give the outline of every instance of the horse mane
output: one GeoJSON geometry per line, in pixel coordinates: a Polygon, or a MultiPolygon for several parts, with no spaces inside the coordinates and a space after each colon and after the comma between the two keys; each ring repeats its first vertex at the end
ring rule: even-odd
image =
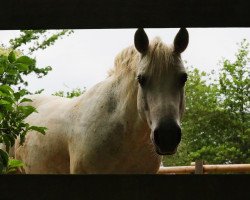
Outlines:
{"type": "MultiPolygon", "coordinates": [[[[149,67],[149,73],[153,75],[157,73],[157,74],[161,74],[161,71],[169,69],[172,65],[173,67],[174,59],[172,47],[168,47],[167,45],[163,43],[159,37],[155,37],[150,44],[149,51],[147,52],[149,60],[149,64],[150,66],[154,65],[157,67],[149,67]]],[[[139,60],[141,56],[139,52],[135,49],[134,45],[128,47],[123,50],[117,55],[115,59],[114,66],[111,70],[108,71],[108,76],[126,76],[132,73],[136,73],[138,65],[139,60]]]]}
{"type": "Polygon", "coordinates": [[[135,48],[134,46],[129,46],[121,51],[116,57],[114,63],[114,67],[108,71],[108,75],[110,76],[115,75],[113,76],[118,76],[121,74],[126,74],[131,71],[135,71],[136,69],[136,64],[139,60],[139,54],[135,48]]]}

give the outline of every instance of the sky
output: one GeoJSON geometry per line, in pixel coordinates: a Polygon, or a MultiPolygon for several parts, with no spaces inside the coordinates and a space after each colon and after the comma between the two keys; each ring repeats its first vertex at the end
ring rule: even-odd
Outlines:
{"type": "MultiPolygon", "coordinates": [[[[106,78],[108,70],[113,67],[114,59],[119,52],[125,48],[133,44],[134,34],[137,29],[83,29],[81,30],[74,30],[74,33],[69,36],[59,40],[52,46],[44,50],[37,51],[34,55],[36,58],[38,67],[43,67],[50,66],[54,69],[48,75],[40,79],[33,75],[28,77],[29,86],[28,88],[32,93],[43,88],[45,94],[51,94],[60,90],[69,91],[75,88],[82,88],[86,87],[88,89],[106,78]]],[[[193,66],[201,70],[208,72],[212,70],[218,71],[219,67],[219,61],[223,58],[234,60],[234,56],[237,50],[237,43],[240,43],[245,37],[250,43],[250,28],[188,28],[189,36],[189,45],[181,57],[187,62],[185,66],[193,66]]],[[[175,36],[179,29],[173,28],[151,29],[145,29],[150,40],[157,36],[161,37],[164,42],[168,44],[172,44],[175,36]]],[[[7,45],[9,40],[19,35],[19,31],[0,31],[0,43],[7,45]]]]}

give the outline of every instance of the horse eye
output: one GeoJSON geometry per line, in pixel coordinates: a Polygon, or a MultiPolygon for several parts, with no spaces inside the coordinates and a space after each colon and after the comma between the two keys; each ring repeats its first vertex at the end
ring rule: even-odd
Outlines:
{"type": "Polygon", "coordinates": [[[181,75],[180,80],[181,85],[183,85],[183,87],[186,82],[188,77],[189,76],[185,73],[181,75]]]}
{"type": "Polygon", "coordinates": [[[146,82],[146,80],[145,76],[141,75],[138,75],[137,78],[138,81],[141,86],[144,86],[146,82]]]}

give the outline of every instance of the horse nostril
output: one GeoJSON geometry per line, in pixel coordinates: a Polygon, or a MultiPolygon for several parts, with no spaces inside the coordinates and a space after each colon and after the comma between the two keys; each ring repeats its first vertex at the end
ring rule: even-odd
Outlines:
{"type": "Polygon", "coordinates": [[[177,147],[181,140],[181,128],[175,123],[165,123],[160,126],[159,126],[153,131],[154,135],[154,142],[156,146],[157,149],[162,153],[168,153],[175,152],[177,147]]]}

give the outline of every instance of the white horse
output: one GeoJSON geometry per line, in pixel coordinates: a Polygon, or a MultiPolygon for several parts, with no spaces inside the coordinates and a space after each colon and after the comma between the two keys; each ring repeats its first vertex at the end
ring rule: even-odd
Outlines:
{"type": "Polygon", "coordinates": [[[29,97],[34,101],[30,104],[37,108],[38,112],[33,114],[26,119],[32,125],[44,126],[48,128],[46,135],[35,132],[28,133],[25,142],[22,147],[16,140],[15,149],[15,158],[24,161],[24,173],[144,173],[157,173],[160,166],[162,155],[174,154],[181,139],[180,120],[184,110],[184,87],[187,77],[180,55],[186,48],[188,44],[188,33],[185,28],[181,28],[175,38],[173,46],[166,45],[157,37],[150,44],[146,34],[141,27],[136,32],[134,38],[134,45],[125,49],[116,57],[113,69],[109,72],[109,76],[79,97],[72,99],[53,96],[34,95],[29,97]]]}

